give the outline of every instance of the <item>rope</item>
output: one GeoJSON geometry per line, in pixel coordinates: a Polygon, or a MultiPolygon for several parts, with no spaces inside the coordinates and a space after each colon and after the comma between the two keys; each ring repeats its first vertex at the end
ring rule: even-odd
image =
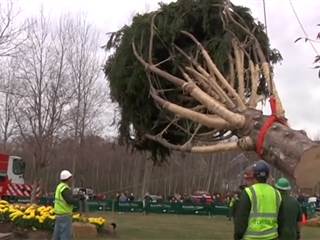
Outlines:
{"type": "Polygon", "coordinates": [[[263,154],[263,148],[265,137],[270,127],[276,122],[280,123],[284,125],[287,125],[286,120],[282,118],[279,118],[276,114],[276,99],[274,96],[270,96],[269,100],[271,109],[271,114],[268,118],[264,123],[262,127],[259,132],[256,147],[256,152],[261,158],[263,154]]]}

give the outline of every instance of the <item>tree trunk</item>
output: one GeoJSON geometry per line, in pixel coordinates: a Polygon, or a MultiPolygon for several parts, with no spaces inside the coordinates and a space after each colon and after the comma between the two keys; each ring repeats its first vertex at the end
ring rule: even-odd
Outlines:
{"type": "Polygon", "coordinates": [[[144,194],[150,190],[148,190],[149,186],[149,181],[151,169],[150,161],[146,160],[145,159],[144,173],[143,177],[142,186],[141,196],[142,198],[146,195],[144,194]]]}
{"type": "Polygon", "coordinates": [[[35,178],[32,184],[31,199],[30,198],[31,203],[35,203],[36,201],[36,197],[38,184],[38,180],[36,179],[35,178]]]}
{"type": "Polygon", "coordinates": [[[134,171],[133,178],[132,183],[133,181],[133,192],[136,196],[138,193],[139,187],[139,183],[140,175],[139,177],[141,170],[141,163],[140,165],[141,159],[136,157],[133,160],[133,167],[134,171]]]}
{"type": "Polygon", "coordinates": [[[209,162],[208,171],[208,175],[206,187],[206,191],[209,192],[210,192],[211,182],[212,182],[213,170],[214,163],[213,160],[214,162],[214,157],[215,156],[211,155],[208,160],[209,162]]]}
{"type": "MultiPolygon", "coordinates": [[[[301,188],[312,189],[320,180],[319,170],[320,168],[320,145],[309,139],[305,132],[302,130],[298,131],[290,128],[289,127],[277,122],[272,125],[265,136],[263,147],[263,153],[261,157],[290,177],[296,180],[296,184],[301,188]]],[[[243,136],[248,135],[252,138],[253,142],[257,144],[258,140],[258,135],[263,125],[268,118],[268,116],[263,116],[261,111],[251,109],[246,112],[247,118],[247,127],[242,131],[238,133],[243,136]]]]}
{"type": "Polygon", "coordinates": [[[38,180],[39,169],[38,168],[39,166],[37,164],[37,160],[34,152],[33,154],[32,160],[33,168],[33,173],[35,173],[32,179],[32,189],[30,199],[31,203],[35,203],[36,197],[36,191],[38,180]]]}

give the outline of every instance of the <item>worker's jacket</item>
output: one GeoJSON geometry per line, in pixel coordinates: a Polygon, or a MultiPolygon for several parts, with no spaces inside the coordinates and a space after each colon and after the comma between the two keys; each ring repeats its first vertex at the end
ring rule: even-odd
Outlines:
{"type": "Polygon", "coordinates": [[[73,210],[73,206],[72,205],[67,203],[64,198],[63,199],[62,193],[66,188],[70,189],[70,187],[65,183],[61,182],[57,187],[55,193],[54,208],[55,214],[60,215],[71,215],[73,210]]]}
{"type": "Polygon", "coordinates": [[[267,184],[263,183],[257,183],[245,189],[246,194],[248,195],[251,203],[251,209],[248,222],[248,226],[243,239],[248,240],[262,239],[265,240],[276,239],[278,236],[278,226],[277,219],[280,205],[281,201],[281,196],[278,190],[267,184]]]}

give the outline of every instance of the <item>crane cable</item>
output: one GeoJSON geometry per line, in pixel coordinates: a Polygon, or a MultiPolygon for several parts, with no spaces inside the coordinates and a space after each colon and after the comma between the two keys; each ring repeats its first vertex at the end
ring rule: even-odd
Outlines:
{"type": "Polygon", "coordinates": [[[268,38],[267,22],[266,7],[265,0],[263,0],[263,4],[264,18],[265,31],[268,38]]]}

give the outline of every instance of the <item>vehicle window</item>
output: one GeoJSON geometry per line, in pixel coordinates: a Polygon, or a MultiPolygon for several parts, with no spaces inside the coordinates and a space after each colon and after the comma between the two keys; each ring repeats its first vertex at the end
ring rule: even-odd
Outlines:
{"type": "Polygon", "coordinates": [[[21,159],[13,159],[13,173],[17,175],[21,175],[24,174],[25,168],[25,164],[23,160],[21,159]]]}
{"type": "Polygon", "coordinates": [[[0,182],[2,182],[6,180],[6,174],[4,174],[0,172],[0,182]]]}

